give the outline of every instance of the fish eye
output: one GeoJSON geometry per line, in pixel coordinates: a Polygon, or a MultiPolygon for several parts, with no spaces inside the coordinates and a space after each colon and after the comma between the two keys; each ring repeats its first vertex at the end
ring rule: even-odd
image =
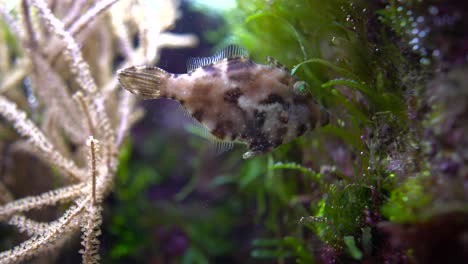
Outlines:
{"type": "Polygon", "coordinates": [[[301,94],[307,93],[306,92],[306,83],[303,81],[298,81],[296,82],[295,82],[293,86],[294,92],[301,94]]]}

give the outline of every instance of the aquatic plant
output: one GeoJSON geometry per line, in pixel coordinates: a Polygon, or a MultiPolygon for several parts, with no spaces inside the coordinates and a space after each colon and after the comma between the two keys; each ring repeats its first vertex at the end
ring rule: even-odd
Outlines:
{"type": "MultiPolygon", "coordinates": [[[[425,263],[430,260],[404,223],[424,234],[431,222],[439,223],[454,214],[457,231],[447,228],[449,232],[462,233],[465,229],[458,224],[466,218],[466,182],[466,161],[464,151],[452,143],[450,151],[445,141],[466,128],[460,119],[466,112],[466,94],[460,90],[467,81],[461,79],[459,66],[452,67],[444,61],[452,58],[452,54],[437,43],[445,32],[451,32],[447,45],[458,46],[466,20],[461,19],[455,3],[446,4],[422,3],[415,1],[383,1],[377,2],[353,1],[250,1],[238,0],[239,9],[230,15],[230,27],[235,35],[229,38],[248,47],[254,57],[261,59],[270,55],[292,68],[292,72],[308,83],[307,90],[332,113],[333,124],[308,135],[291,146],[279,149],[262,165],[275,171],[265,171],[266,184],[276,184],[277,192],[270,193],[266,199],[274,200],[265,206],[269,208],[283,208],[295,204],[295,208],[281,214],[267,214],[265,222],[277,223],[266,228],[269,236],[254,241],[252,255],[257,258],[281,259],[293,258],[302,263],[310,263],[312,259],[328,263],[356,260],[379,263],[385,261],[406,263],[415,249],[416,259],[425,263]],[[447,105],[447,97],[458,95],[457,107],[447,105]],[[302,187],[291,184],[280,177],[294,177],[302,187]],[[456,86],[448,89],[447,82],[455,79],[456,86]],[[449,68],[449,74],[439,73],[438,68],[449,68]]],[[[463,254],[457,252],[454,259],[462,259],[463,254]]]]}
{"type": "Polygon", "coordinates": [[[81,228],[82,263],[97,263],[99,259],[99,239],[102,220],[103,200],[113,188],[115,174],[119,163],[118,154],[129,129],[142,114],[142,110],[136,107],[133,96],[118,88],[114,72],[117,67],[133,64],[154,63],[162,47],[180,47],[193,45],[197,41],[193,36],[165,33],[178,16],[178,1],[120,1],[112,0],[90,1],[63,1],[24,0],[0,4],[1,21],[0,26],[0,115],[17,131],[17,137],[3,122],[1,128],[5,159],[20,153],[38,158],[43,165],[39,166],[34,161],[23,165],[11,157],[13,164],[2,176],[0,202],[0,218],[26,235],[27,239],[14,247],[0,253],[0,263],[15,263],[47,253],[57,256],[55,249],[62,248],[81,228]],[[20,166],[31,167],[31,171],[24,173],[15,173],[20,166]],[[45,213],[38,217],[38,210],[45,213]],[[140,43],[133,43],[136,37],[140,43]],[[56,210],[48,210],[55,205],[56,210]]]}

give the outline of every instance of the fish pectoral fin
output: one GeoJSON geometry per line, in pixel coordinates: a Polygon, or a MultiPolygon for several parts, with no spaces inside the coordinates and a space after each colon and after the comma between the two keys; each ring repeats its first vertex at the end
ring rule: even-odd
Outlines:
{"type": "Polygon", "coordinates": [[[154,99],[162,97],[162,90],[165,90],[166,82],[170,74],[167,72],[157,67],[149,66],[131,66],[117,71],[118,80],[123,87],[124,88],[132,93],[141,97],[144,99],[154,99]]]}

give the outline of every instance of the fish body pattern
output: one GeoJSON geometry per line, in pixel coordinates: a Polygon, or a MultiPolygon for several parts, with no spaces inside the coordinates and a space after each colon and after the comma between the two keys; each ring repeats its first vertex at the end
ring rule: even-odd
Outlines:
{"type": "Polygon", "coordinates": [[[248,159],[256,155],[270,151],[282,144],[287,143],[311,129],[328,123],[328,112],[319,105],[307,94],[303,90],[304,83],[291,74],[289,70],[270,58],[268,65],[258,64],[249,59],[247,51],[239,47],[231,45],[210,57],[192,58],[187,62],[188,74],[173,74],[156,67],[148,66],[132,66],[118,71],[118,78],[122,86],[129,91],[145,99],[167,98],[177,100],[188,112],[195,119],[202,124],[217,140],[225,142],[242,142],[248,145],[249,151],[242,156],[248,159]]]}

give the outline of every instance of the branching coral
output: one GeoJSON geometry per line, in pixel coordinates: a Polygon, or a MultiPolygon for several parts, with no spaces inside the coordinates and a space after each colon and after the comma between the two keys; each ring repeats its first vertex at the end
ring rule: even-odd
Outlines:
{"type": "MultiPolygon", "coordinates": [[[[124,138],[132,124],[141,116],[141,110],[135,107],[135,100],[130,94],[118,88],[114,73],[116,67],[132,64],[153,63],[157,58],[159,49],[164,46],[177,47],[193,45],[197,39],[189,35],[177,35],[163,32],[173,24],[178,15],[177,11],[178,1],[122,1],[112,0],[90,1],[53,1],[53,6],[44,0],[23,0],[10,10],[4,5],[0,5],[0,13],[5,26],[0,28],[0,54],[2,58],[0,68],[0,115],[15,129],[22,139],[13,138],[14,144],[21,145],[21,149],[34,154],[57,171],[62,186],[44,193],[14,200],[14,192],[9,190],[9,185],[14,185],[16,178],[8,184],[0,183],[1,197],[0,220],[5,221],[27,235],[29,239],[9,250],[0,253],[0,263],[17,263],[51,249],[60,247],[81,228],[82,232],[82,263],[97,263],[99,258],[99,240],[103,200],[112,189],[113,180],[118,164],[118,152],[124,138]],[[28,213],[34,209],[41,209],[59,204],[69,206],[58,219],[47,222],[36,221],[28,213]],[[141,45],[135,46],[131,40],[137,36],[141,45]],[[26,90],[20,89],[26,83],[26,90]]],[[[28,177],[41,177],[40,171],[28,177]]]]}

